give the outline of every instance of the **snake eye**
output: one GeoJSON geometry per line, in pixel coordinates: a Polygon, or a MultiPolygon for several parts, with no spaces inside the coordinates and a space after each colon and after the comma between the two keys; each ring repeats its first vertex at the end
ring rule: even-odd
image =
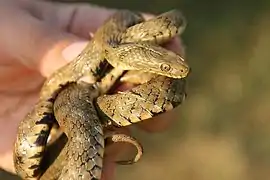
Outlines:
{"type": "Polygon", "coordinates": [[[166,72],[170,71],[171,67],[169,64],[163,64],[165,63],[161,64],[160,68],[161,70],[166,72]]]}

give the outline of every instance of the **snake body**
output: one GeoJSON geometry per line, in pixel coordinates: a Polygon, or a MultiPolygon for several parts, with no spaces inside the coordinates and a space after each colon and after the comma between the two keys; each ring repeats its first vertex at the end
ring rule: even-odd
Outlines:
{"type": "Polygon", "coordinates": [[[101,109],[101,112],[119,126],[127,126],[153,117],[157,115],[165,112],[171,110],[181,104],[184,99],[186,95],[185,85],[187,80],[183,79],[175,79],[163,76],[157,76],[148,82],[131,89],[132,90],[111,95],[106,95],[98,97],[97,102],[99,109],[101,109]]]}
{"type": "Polygon", "coordinates": [[[104,141],[105,137],[103,136],[109,137],[116,142],[128,142],[136,146],[138,150],[138,153],[134,160],[124,161],[119,161],[119,163],[126,164],[136,162],[140,158],[142,151],[140,144],[132,137],[114,132],[108,133],[109,132],[104,133],[102,123],[100,123],[100,117],[95,107],[94,100],[98,93],[97,89],[93,85],[84,83],[72,83],[67,85],[63,89],[57,96],[54,105],[55,116],[60,126],[66,134],[68,140],[60,153],[51,165],[41,177],[40,180],[71,179],[100,179],[102,170],[104,149],[105,145],[104,141]]]}
{"type": "Polygon", "coordinates": [[[57,158],[41,178],[41,180],[63,179],[89,179],[100,179],[103,161],[104,147],[105,148],[103,127],[99,120],[99,118],[92,100],[98,95],[98,91],[89,84],[74,84],[76,83],[68,85],[58,94],[59,98],[57,97],[54,104],[54,113],[59,125],[65,133],[68,139],[68,141],[57,158]],[[74,129],[78,129],[78,131],[74,131],[74,129]]]}
{"type": "MultiPolygon", "coordinates": [[[[163,14],[146,22],[139,14],[124,10],[113,14],[96,33],[91,41],[85,49],[78,57],[62,68],[61,68],[46,80],[40,94],[40,99],[33,109],[22,121],[18,129],[18,136],[15,143],[14,154],[14,162],[17,173],[24,179],[38,179],[41,175],[40,168],[51,128],[63,115],[59,117],[56,112],[73,112],[71,107],[81,103],[77,103],[76,99],[69,99],[74,94],[84,97],[81,104],[86,103],[76,108],[83,113],[70,119],[65,113],[68,123],[65,119],[63,126],[68,137],[74,137],[77,132],[81,130],[80,136],[85,139],[90,138],[90,140],[86,141],[82,148],[91,151],[84,154],[79,151],[80,148],[78,144],[67,143],[61,153],[70,155],[59,155],[58,159],[66,158],[69,163],[61,172],[60,179],[100,179],[102,166],[102,161],[104,146],[104,138],[101,130],[103,126],[93,104],[94,98],[101,96],[98,100],[99,112],[102,112],[114,122],[119,125],[125,125],[151,117],[168,109],[166,104],[172,104],[175,99],[165,97],[177,94],[177,89],[173,88],[178,81],[172,78],[185,78],[189,71],[189,66],[183,61],[182,57],[157,45],[167,41],[177,34],[180,33],[184,23],[181,13],[175,10],[163,14]],[[120,95],[119,102],[125,103],[125,98],[134,98],[136,94],[135,101],[147,102],[149,105],[156,100],[165,98],[165,102],[160,109],[155,111],[151,108],[152,116],[137,113],[137,117],[142,116],[139,119],[130,121],[130,116],[127,111],[115,110],[116,114],[127,117],[127,119],[121,117],[120,120],[115,115],[105,111],[111,105],[113,105],[113,99],[117,100],[116,95],[100,96],[109,90],[125,70],[136,70],[153,73],[160,75],[147,83],[137,87],[142,89],[142,95],[134,93],[130,95],[129,92],[120,95]],[[82,85],[76,84],[73,89],[65,88],[69,83],[76,82],[85,75],[91,78],[95,84],[91,88],[75,88],[82,85]],[[149,94],[149,89],[151,92],[151,86],[155,85],[164,78],[164,89],[160,89],[156,92],[158,97],[138,98],[144,94],[149,94]],[[109,62],[113,67],[112,71],[103,74],[103,65],[109,62]],[[62,99],[61,104],[65,110],[58,111],[56,107],[61,107],[57,102],[57,98],[62,99]],[[86,162],[86,164],[79,166],[72,166],[75,164],[86,162]],[[91,159],[93,155],[98,155],[99,159],[91,159]],[[65,169],[72,174],[65,175],[64,176],[65,169]],[[149,86],[145,91],[143,85],[149,86]],[[168,93],[159,96],[163,91],[168,93]],[[79,120],[74,124],[74,119],[79,120]],[[72,102],[68,105],[68,99],[72,102]],[[71,128],[75,124],[77,128],[71,128]],[[84,133],[87,129],[89,134],[84,133]]],[[[149,110],[148,106],[143,109],[149,110]]],[[[180,103],[180,99],[176,102],[180,103]]]]}

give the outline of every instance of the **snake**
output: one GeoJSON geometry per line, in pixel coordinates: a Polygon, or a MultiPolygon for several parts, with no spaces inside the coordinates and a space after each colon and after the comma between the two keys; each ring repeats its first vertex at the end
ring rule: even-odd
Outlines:
{"type": "MultiPolygon", "coordinates": [[[[42,178],[41,166],[51,128],[56,122],[65,129],[69,130],[64,133],[71,137],[79,130],[84,136],[86,131],[81,131],[80,128],[90,130],[89,135],[89,140],[84,144],[86,148],[93,150],[85,154],[96,156],[88,157],[78,152],[79,147],[70,145],[71,143],[67,143],[61,153],[75,152],[69,156],[63,156],[59,155],[58,159],[70,157],[65,162],[69,162],[65,169],[68,173],[62,173],[59,179],[84,179],[99,180],[101,176],[104,145],[104,136],[103,131],[104,123],[111,122],[123,126],[149,118],[155,115],[171,109],[181,102],[181,98],[179,98],[179,87],[181,90],[183,78],[189,74],[189,67],[181,56],[166,49],[158,45],[166,42],[183,31],[185,24],[184,18],[180,11],[174,10],[164,13],[150,20],[146,20],[138,13],[126,10],[120,10],[111,16],[95,33],[92,39],[84,50],[72,61],[55,72],[45,81],[40,93],[40,97],[37,103],[34,107],[19,124],[17,136],[14,148],[14,163],[17,174],[24,179],[38,179],[42,178]],[[149,73],[153,76],[149,82],[143,84],[130,91],[118,94],[110,95],[105,95],[124,72],[134,70],[149,73]],[[75,121],[71,118],[68,123],[64,119],[65,123],[58,121],[63,117],[67,117],[67,115],[61,117],[61,112],[74,112],[58,110],[54,107],[60,107],[57,99],[64,99],[61,101],[64,108],[71,108],[67,101],[67,97],[74,93],[80,96],[79,92],[87,91],[88,93],[80,93],[85,94],[85,101],[88,108],[83,110],[89,115],[87,120],[83,117],[81,122],[75,121]],[[108,106],[113,105],[113,99],[117,100],[116,95],[121,103],[125,104],[127,98],[135,99],[135,101],[147,102],[148,104],[159,99],[164,102],[159,106],[154,104],[154,109],[148,105],[135,113],[141,118],[134,120],[125,108],[121,110],[108,106]],[[75,88],[82,85],[77,81],[86,76],[93,81],[89,91],[89,87],[75,88]],[[156,97],[151,96],[152,87],[159,82],[163,82],[163,88],[156,91],[156,97]],[[84,166],[77,167],[72,166],[72,162],[76,162],[75,157],[79,158],[77,163],[85,162],[84,166]],[[100,115],[105,116],[111,121],[101,121],[100,115]],[[113,67],[107,72],[104,71],[108,65],[113,67]],[[84,125],[88,119],[91,119],[90,124],[84,125]],[[142,90],[142,94],[136,92],[138,88],[142,90]],[[75,124],[78,128],[70,128],[75,124]],[[108,110],[114,114],[111,114],[104,109],[108,110]],[[77,86],[71,86],[72,82],[77,86]],[[148,115],[142,110],[148,111],[148,115]],[[56,112],[60,112],[59,118],[56,112]],[[147,93],[148,97],[142,95],[147,93]],[[65,98],[61,98],[62,94],[65,98]],[[98,109],[96,113],[96,105],[98,109]],[[95,159],[98,155],[99,159],[95,159]],[[69,89],[71,87],[75,90],[69,89]],[[96,103],[93,102],[97,99],[96,103]]],[[[74,97],[71,104],[77,104],[74,97]]],[[[86,107],[78,107],[79,111],[86,107]]],[[[120,137],[116,135],[110,137],[120,137]]],[[[81,118],[74,117],[76,120],[81,118]]],[[[136,141],[126,137],[132,141],[136,141]]]]}

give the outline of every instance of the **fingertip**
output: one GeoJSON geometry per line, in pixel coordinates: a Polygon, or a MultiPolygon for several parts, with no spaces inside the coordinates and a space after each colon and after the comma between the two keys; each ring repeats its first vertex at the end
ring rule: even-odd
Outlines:
{"type": "Polygon", "coordinates": [[[151,119],[143,121],[137,124],[138,127],[143,130],[150,133],[161,132],[162,132],[168,129],[173,123],[176,120],[177,116],[177,111],[176,113],[173,109],[172,111],[161,114],[151,119]]]}
{"type": "Polygon", "coordinates": [[[185,57],[185,47],[183,43],[182,44],[182,39],[178,37],[174,37],[173,39],[168,42],[169,43],[164,44],[165,48],[170,50],[180,55],[180,56],[185,57]]]}
{"type": "Polygon", "coordinates": [[[54,46],[49,49],[43,57],[41,61],[39,66],[40,72],[44,77],[48,77],[54,72],[65,65],[69,62],[73,60],[76,56],[78,56],[80,52],[84,49],[88,42],[87,41],[83,41],[77,40],[78,41],[73,40],[71,41],[67,39],[54,44],[54,46]]]}
{"type": "MultiPolygon", "coordinates": [[[[104,161],[102,171],[102,175],[101,180],[111,180],[115,179],[116,163],[117,160],[119,156],[120,155],[125,152],[126,152],[126,148],[124,143],[109,143],[111,144],[106,144],[105,148],[104,161]]],[[[119,133],[129,134],[129,132],[127,128],[117,128],[119,129],[114,129],[119,133]]],[[[106,129],[105,132],[106,134],[106,129]]]]}
{"type": "Polygon", "coordinates": [[[66,60],[67,62],[71,61],[79,55],[83,49],[87,46],[88,42],[89,41],[77,41],[79,42],[75,42],[66,47],[62,52],[62,55],[65,61],[66,60]]]}
{"type": "Polygon", "coordinates": [[[147,20],[151,19],[155,17],[155,15],[147,13],[143,13],[142,16],[143,16],[145,20],[147,20]]]}
{"type": "Polygon", "coordinates": [[[115,162],[106,160],[106,159],[105,157],[105,162],[103,166],[102,171],[101,180],[111,180],[115,179],[116,166],[115,162]]]}
{"type": "MultiPolygon", "coordinates": [[[[110,142],[112,143],[108,143],[106,146],[105,157],[106,155],[107,159],[110,159],[115,162],[119,155],[120,155],[126,151],[126,144],[121,142],[110,142]]],[[[130,134],[129,130],[130,129],[122,127],[124,128],[116,128],[115,127],[114,132],[116,132],[120,134],[128,134],[126,135],[130,134]]],[[[106,135],[106,130],[105,133],[106,135]]]]}

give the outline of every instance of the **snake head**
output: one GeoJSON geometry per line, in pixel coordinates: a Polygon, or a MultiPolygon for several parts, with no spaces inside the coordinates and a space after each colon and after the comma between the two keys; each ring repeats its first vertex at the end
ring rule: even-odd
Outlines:
{"type": "Polygon", "coordinates": [[[137,70],[145,72],[148,72],[169,77],[176,78],[185,78],[188,74],[190,69],[188,65],[181,56],[177,54],[162,47],[156,45],[145,43],[126,43],[113,47],[106,51],[106,58],[111,65],[116,68],[120,68],[124,70],[137,70]]]}
{"type": "MultiPolygon", "coordinates": [[[[164,50],[165,52],[161,55],[159,65],[160,72],[153,72],[155,73],[166,76],[174,78],[183,78],[187,76],[190,70],[190,69],[188,65],[181,56],[174,53],[165,49],[164,50]]],[[[153,67],[153,71],[155,71],[155,67],[153,67]]],[[[156,61],[156,59],[153,60],[156,61]]]]}

